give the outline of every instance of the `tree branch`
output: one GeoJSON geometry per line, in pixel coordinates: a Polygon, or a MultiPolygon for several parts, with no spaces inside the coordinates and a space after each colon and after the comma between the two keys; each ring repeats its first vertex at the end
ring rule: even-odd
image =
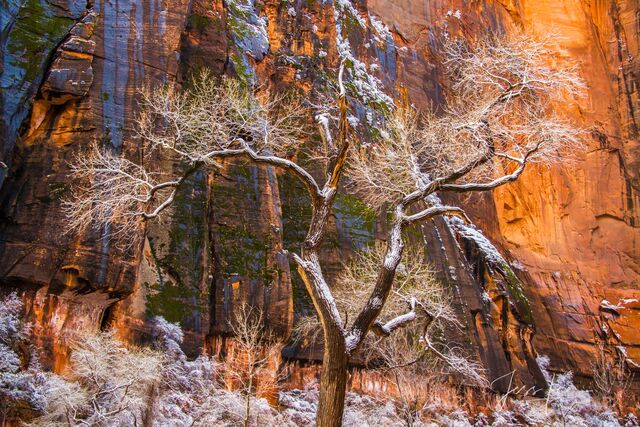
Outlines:
{"type": "Polygon", "coordinates": [[[379,315],[388,297],[392,287],[397,267],[400,262],[404,246],[402,239],[403,218],[404,214],[401,206],[396,207],[394,222],[389,237],[385,254],[382,265],[378,273],[375,286],[365,306],[358,315],[352,327],[347,336],[347,351],[351,352],[355,351],[362,342],[367,332],[379,315]]]}
{"type": "Polygon", "coordinates": [[[504,157],[519,164],[519,165],[512,173],[505,175],[486,183],[449,184],[441,185],[439,188],[440,191],[463,192],[478,191],[488,191],[500,186],[516,180],[523,172],[531,156],[538,151],[543,143],[541,140],[520,159],[510,156],[501,154],[501,157],[504,157]]]}
{"type": "Polygon", "coordinates": [[[165,188],[173,187],[173,189],[169,196],[150,213],[144,212],[142,215],[145,220],[148,220],[156,217],[165,209],[173,203],[178,189],[183,182],[196,172],[203,162],[195,162],[193,166],[186,171],[178,180],[166,182],[156,185],[150,190],[148,200],[147,198],[147,203],[151,201],[157,192],[165,188]]]}
{"type": "Polygon", "coordinates": [[[296,254],[291,254],[298,267],[298,271],[310,295],[323,327],[327,327],[344,335],[343,323],[335,302],[335,300],[323,277],[317,254],[313,251],[310,251],[304,256],[310,260],[306,261],[296,254]]]}
{"type": "Polygon", "coordinates": [[[371,331],[377,335],[386,337],[390,335],[394,331],[402,327],[415,320],[417,316],[416,313],[416,305],[417,301],[415,298],[411,298],[409,305],[410,311],[406,313],[396,317],[383,325],[380,321],[375,321],[371,327],[371,331]]]}
{"type": "Polygon", "coordinates": [[[452,184],[444,185],[440,187],[440,191],[459,192],[484,191],[492,190],[500,186],[516,180],[524,170],[525,165],[524,163],[512,173],[501,177],[489,182],[485,183],[452,184]]]}
{"type": "Polygon", "coordinates": [[[434,206],[427,209],[421,211],[417,213],[403,218],[403,224],[406,225],[412,224],[416,222],[426,220],[434,217],[439,215],[448,214],[463,216],[466,220],[467,218],[465,212],[461,208],[453,206],[434,206]]]}
{"type": "Polygon", "coordinates": [[[324,192],[326,193],[326,197],[334,197],[330,194],[335,194],[347,157],[349,145],[347,137],[348,122],[346,116],[347,112],[346,101],[346,92],[343,81],[344,65],[345,67],[344,60],[340,66],[338,79],[340,92],[338,101],[339,109],[339,127],[337,141],[340,146],[340,150],[334,164],[330,175],[325,185],[324,192]]]}
{"type": "Polygon", "coordinates": [[[236,158],[245,157],[255,163],[270,165],[291,172],[306,188],[314,203],[317,203],[323,196],[314,178],[306,170],[295,163],[287,159],[275,156],[266,156],[258,154],[252,149],[248,145],[245,141],[241,141],[244,147],[240,149],[229,149],[209,152],[200,159],[204,160],[212,158],[236,158]]]}

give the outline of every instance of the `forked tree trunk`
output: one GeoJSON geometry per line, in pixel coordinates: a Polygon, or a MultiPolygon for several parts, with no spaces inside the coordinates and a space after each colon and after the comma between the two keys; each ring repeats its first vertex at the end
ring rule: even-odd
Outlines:
{"type": "Polygon", "coordinates": [[[349,355],[341,320],[322,274],[318,256],[313,245],[309,245],[310,249],[302,252],[302,258],[298,258],[298,271],[313,301],[322,326],[324,339],[324,348],[320,387],[320,392],[316,423],[317,427],[340,427],[342,423],[347,380],[349,355]]]}
{"type": "Polygon", "coordinates": [[[344,338],[341,334],[336,333],[332,334],[325,334],[325,344],[321,376],[319,403],[316,423],[317,427],[341,427],[345,403],[345,398],[348,373],[348,356],[344,338]]]}

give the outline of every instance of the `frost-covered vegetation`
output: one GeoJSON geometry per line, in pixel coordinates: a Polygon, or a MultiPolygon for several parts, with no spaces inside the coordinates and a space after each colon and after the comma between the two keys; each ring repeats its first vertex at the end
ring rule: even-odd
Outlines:
{"type": "Polygon", "coordinates": [[[21,320],[20,315],[22,304],[20,299],[14,293],[0,301],[0,408],[3,426],[5,424],[5,420],[29,415],[44,408],[45,400],[41,387],[45,381],[39,366],[30,353],[28,343],[30,332],[30,326],[21,320]]]}
{"type": "MultiPolygon", "coordinates": [[[[270,405],[265,398],[255,394],[257,387],[245,386],[232,389],[224,377],[240,378],[243,369],[232,363],[223,363],[205,355],[189,361],[180,347],[183,337],[180,327],[157,317],[152,322],[152,339],[149,347],[134,347],[119,341],[112,331],[82,335],[74,341],[68,369],[58,375],[42,371],[28,343],[31,331],[29,325],[21,320],[22,303],[15,293],[0,301],[0,402],[2,409],[2,426],[7,423],[37,426],[143,426],[223,426],[248,425],[307,426],[315,423],[318,395],[317,384],[312,382],[303,390],[280,391],[275,405],[270,405]]],[[[552,376],[544,369],[547,361],[543,358],[539,360],[550,384],[546,398],[520,400],[515,396],[494,396],[491,414],[476,413],[472,415],[462,409],[469,407],[460,391],[436,376],[412,377],[413,385],[420,384],[430,391],[410,401],[407,387],[391,396],[370,396],[351,392],[347,394],[343,426],[506,426],[525,425],[576,426],[638,426],[636,418],[631,414],[622,420],[608,408],[595,400],[590,392],[578,389],[573,383],[571,373],[552,376]]],[[[241,346],[253,346],[259,337],[250,331],[241,346]]],[[[251,331],[258,331],[254,322],[247,321],[245,326],[251,331]]]]}

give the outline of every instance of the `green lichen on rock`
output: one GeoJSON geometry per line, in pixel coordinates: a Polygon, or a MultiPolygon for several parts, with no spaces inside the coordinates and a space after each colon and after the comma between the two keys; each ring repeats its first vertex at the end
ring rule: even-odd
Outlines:
{"type": "MultiPolygon", "coordinates": [[[[282,235],[284,247],[291,251],[298,251],[303,243],[309,227],[312,210],[309,198],[305,190],[297,179],[284,174],[278,180],[282,206],[283,226],[282,235]]],[[[297,272],[291,275],[292,279],[292,295],[294,307],[294,313],[299,314],[312,309],[313,305],[304,284],[297,272]]]]}
{"type": "Polygon", "coordinates": [[[48,200],[60,200],[65,194],[69,188],[69,184],[65,182],[53,182],[48,184],[48,200]]]}
{"type": "Polygon", "coordinates": [[[498,268],[508,288],[510,296],[514,300],[521,318],[521,320],[529,324],[533,324],[533,317],[531,307],[527,298],[524,292],[523,285],[522,283],[508,263],[506,262],[500,262],[498,268]]]}
{"type": "Polygon", "coordinates": [[[194,313],[194,309],[206,309],[206,307],[196,303],[200,297],[196,291],[169,280],[161,284],[159,283],[150,284],[145,281],[144,285],[147,289],[146,309],[146,313],[149,317],[162,316],[170,322],[185,324],[185,319],[189,319],[194,313]]]}
{"type": "Polygon", "coordinates": [[[250,36],[249,27],[245,20],[247,15],[232,4],[230,7],[230,13],[227,21],[228,25],[233,37],[240,39],[250,36]]]}
{"type": "Polygon", "coordinates": [[[451,229],[459,236],[471,243],[477,250],[482,260],[490,269],[493,272],[497,271],[504,279],[510,299],[515,305],[522,321],[532,324],[532,314],[530,305],[524,293],[523,286],[521,282],[508,263],[496,248],[475,225],[467,223],[460,218],[452,216],[444,218],[451,229]]]}
{"type": "Polygon", "coordinates": [[[266,16],[259,16],[260,12],[257,7],[254,0],[228,0],[225,2],[227,10],[227,27],[231,36],[232,46],[230,57],[231,62],[238,77],[242,82],[248,85],[253,85],[255,82],[255,73],[247,57],[251,57],[256,61],[261,61],[269,50],[270,46],[267,30],[268,20],[266,16]]]}
{"type": "Polygon", "coordinates": [[[210,27],[214,24],[214,20],[208,16],[197,14],[193,14],[189,16],[187,21],[188,27],[192,29],[201,34],[203,33],[210,27]]]}
{"type": "Polygon", "coordinates": [[[10,63],[13,67],[24,70],[24,81],[33,82],[43,71],[43,65],[55,47],[67,34],[76,21],[68,17],[55,15],[53,8],[39,0],[27,0],[22,6],[16,18],[15,24],[10,31],[7,42],[7,51],[11,54],[10,63]]]}
{"type": "Polygon", "coordinates": [[[339,232],[342,232],[344,236],[348,238],[354,249],[361,249],[373,245],[375,238],[375,232],[376,212],[368,206],[361,200],[351,194],[340,193],[336,198],[334,206],[334,211],[339,232]]]}
{"type": "Polygon", "coordinates": [[[250,86],[253,83],[254,75],[248,64],[246,63],[246,59],[235,53],[231,53],[229,58],[232,64],[237,77],[242,83],[246,87],[250,86]]]}
{"type": "Polygon", "coordinates": [[[255,215],[260,209],[260,194],[257,167],[243,165],[232,167],[228,172],[233,178],[233,185],[214,184],[212,191],[213,195],[212,201],[216,219],[215,231],[217,252],[219,253],[223,277],[241,276],[253,280],[257,280],[266,285],[270,285],[276,272],[273,266],[268,265],[267,259],[272,247],[270,232],[261,227],[255,215]],[[243,212],[252,215],[255,221],[243,220],[239,217],[244,217],[243,212]]]}
{"type": "Polygon", "coordinates": [[[180,190],[176,194],[173,205],[174,208],[171,227],[169,234],[170,242],[167,254],[161,262],[170,264],[181,271],[182,280],[187,282],[191,286],[197,286],[202,276],[202,263],[203,251],[206,245],[205,238],[207,230],[206,218],[207,214],[207,182],[206,173],[200,173],[187,180],[180,190]]]}
{"type": "Polygon", "coordinates": [[[205,173],[200,173],[186,181],[176,194],[173,206],[173,213],[168,233],[169,243],[167,247],[158,248],[151,237],[149,241],[152,255],[158,274],[157,283],[146,284],[148,290],[147,301],[147,315],[161,315],[172,321],[188,325],[193,318],[206,311],[208,296],[203,288],[203,278],[205,274],[203,267],[207,244],[205,236],[207,235],[207,181],[205,173]]]}
{"type": "MultiPolygon", "coordinates": [[[[336,218],[336,228],[328,227],[322,245],[322,252],[326,253],[331,251],[342,250],[358,250],[373,245],[375,238],[376,213],[359,199],[352,195],[341,193],[336,197],[333,211],[336,218]]],[[[303,243],[309,228],[312,211],[309,196],[298,180],[287,175],[282,175],[279,179],[279,188],[282,204],[283,226],[282,232],[284,247],[290,251],[299,251],[303,243]]],[[[311,300],[299,275],[296,273],[292,275],[292,287],[294,306],[294,312],[301,313],[312,309],[311,300]]],[[[334,267],[339,268],[339,264],[334,267]]]]}

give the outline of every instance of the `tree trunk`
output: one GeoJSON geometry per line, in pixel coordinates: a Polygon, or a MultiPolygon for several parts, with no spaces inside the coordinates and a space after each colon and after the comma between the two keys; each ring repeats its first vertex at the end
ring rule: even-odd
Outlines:
{"type": "Polygon", "coordinates": [[[147,400],[147,404],[146,409],[143,420],[143,427],[153,427],[154,422],[153,422],[155,406],[157,395],[157,391],[156,386],[154,383],[150,388],[147,400]]]}
{"type": "Polygon", "coordinates": [[[245,414],[244,427],[248,427],[249,425],[251,410],[251,396],[253,383],[253,374],[252,370],[250,370],[249,377],[249,384],[246,391],[246,397],[245,414]]]}
{"type": "Polygon", "coordinates": [[[250,403],[251,395],[249,391],[246,396],[245,413],[244,427],[248,427],[249,426],[250,416],[250,403]]]}
{"type": "Polygon", "coordinates": [[[345,403],[345,399],[348,371],[348,357],[344,337],[337,332],[332,334],[325,334],[325,344],[321,376],[319,403],[317,414],[317,427],[341,427],[345,403]]]}

